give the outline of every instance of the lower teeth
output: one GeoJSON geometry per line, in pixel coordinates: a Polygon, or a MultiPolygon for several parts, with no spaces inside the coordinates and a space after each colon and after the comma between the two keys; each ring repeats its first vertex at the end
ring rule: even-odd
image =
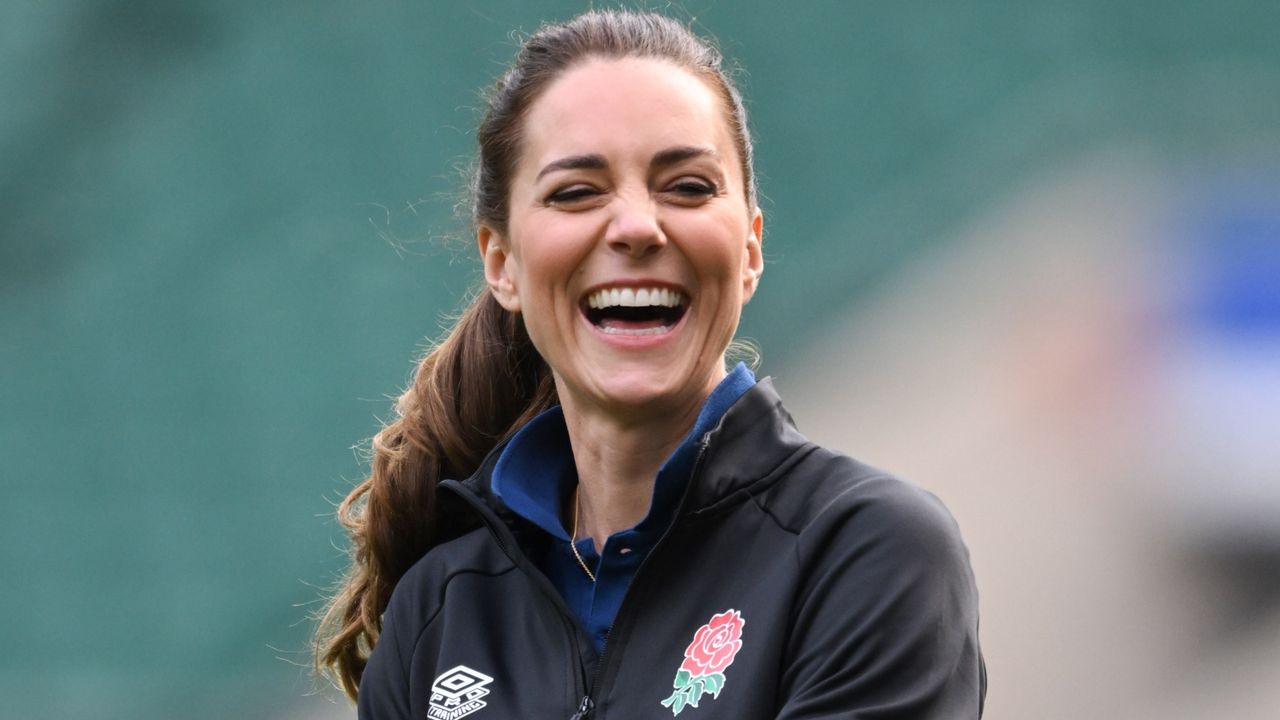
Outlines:
{"type": "Polygon", "coordinates": [[[612,334],[634,336],[655,335],[667,332],[671,326],[660,326],[651,328],[639,329],[627,329],[607,326],[602,328],[602,332],[606,334],[612,334]]]}

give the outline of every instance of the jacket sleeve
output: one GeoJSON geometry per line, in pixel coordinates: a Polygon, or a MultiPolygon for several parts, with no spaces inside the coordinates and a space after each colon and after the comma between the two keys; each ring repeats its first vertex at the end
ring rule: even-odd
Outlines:
{"type": "Polygon", "coordinates": [[[408,674],[410,659],[408,654],[413,643],[404,642],[403,634],[413,631],[400,609],[404,605],[401,588],[396,589],[384,614],[382,632],[372,651],[361,679],[357,698],[358,720],[410,720],[410,694],[408,674]]]}
{"type": "Polygon", "coordinates": [[[806,575],[799,592],[781,678],[781,720],[858,719],[893,720],[968,720],[981,717],[987,679],[979,647],[977,592],[966,549],[953,518],[933,495],[888,477],[868,482],[871,486],[835,499],[799,537],[798,556],[806,575]]]}

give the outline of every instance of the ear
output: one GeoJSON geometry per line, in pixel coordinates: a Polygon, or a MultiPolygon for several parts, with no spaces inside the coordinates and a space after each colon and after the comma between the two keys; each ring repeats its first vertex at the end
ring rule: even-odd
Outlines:
{"type": "Polygon", "coordinates": [[[752,214],[750,232],[747,238],[746,252],[743,264],[743,303],[749,302],[755,291],[764,268],[762,251],[763,215],[758,205],[752,214]]]}
{"type": "Polygon", "coordinates": [[[490,291],[501,306],[512,312],[520,312],[520,304],[513,273],[515,260],[510,253],[507,240],[490,227],[482,225],[477,229],[477,242],[484,269],[485,279],[490,291]]]}

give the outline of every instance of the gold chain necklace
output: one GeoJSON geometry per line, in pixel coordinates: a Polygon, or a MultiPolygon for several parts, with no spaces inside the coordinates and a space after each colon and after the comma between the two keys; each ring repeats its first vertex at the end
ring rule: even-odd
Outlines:
{"type": "Polygon", "coordinates": [[[577,549],[576,544],[580,511],[580,497],[578,492],[575,488],[575,509],[574,522],[570,546],[573,553],[579,565],[593,583],[597,580],[595,576],[590,570],[577,549]]]}

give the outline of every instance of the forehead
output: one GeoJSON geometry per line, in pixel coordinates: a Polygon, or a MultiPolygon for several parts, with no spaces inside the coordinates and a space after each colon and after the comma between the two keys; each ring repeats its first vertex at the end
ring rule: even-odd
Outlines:
{"type": "Polygon", "coordinates": [[[521,172],[570,154],[597,153],[620,160],[632,155],[647,159],[654,151],[675,146],[712,145],[727,165],[735,165],[737,154],[719,96],[706,82],[677,65],[657,58],[592,59],[565,72],[532,104],[525,122],[521,172]]]}

